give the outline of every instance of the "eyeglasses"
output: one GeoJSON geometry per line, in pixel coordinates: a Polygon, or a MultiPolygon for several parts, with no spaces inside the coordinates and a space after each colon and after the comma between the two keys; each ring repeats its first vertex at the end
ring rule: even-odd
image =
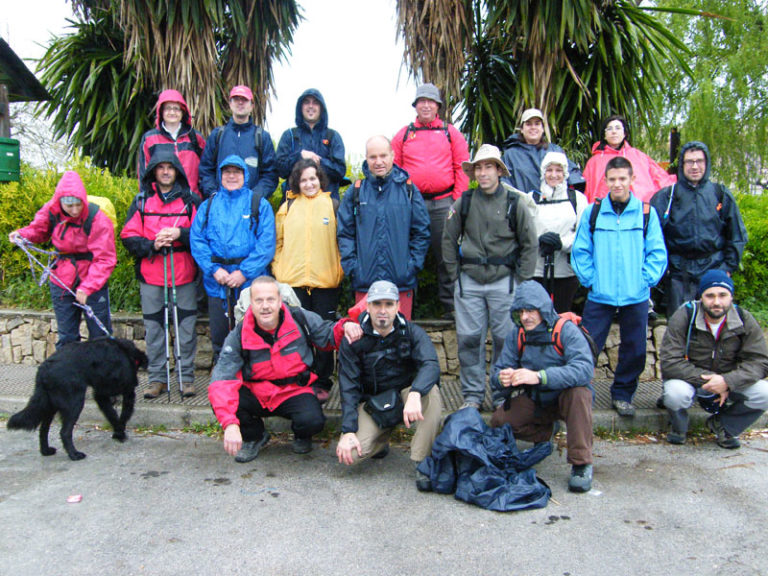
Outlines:
{"type": "Polygon", "coordinates": [[[177,105],[165,105],[163,108],[164,111],[168,111],[179,112],[183,111],[181,107],[177,105]]]}
{"type": "Polygon", "coordinates": [[[702,158],[700,159],[696,159],[684,160],[683,163],[686,166],[691,167],[697,165],[705,166],[706,164],[706,159],[702,158]]]}
{"type": "Polygon", "coordinates": [[[619,125],[617,126],[609,126],[605,128],[605,132],[613,132],[624,131],[624,130],[623,126],[619,125]]]}

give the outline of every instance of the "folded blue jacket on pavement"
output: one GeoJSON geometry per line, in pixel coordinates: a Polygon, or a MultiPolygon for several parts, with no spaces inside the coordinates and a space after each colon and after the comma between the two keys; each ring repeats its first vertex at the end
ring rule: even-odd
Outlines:
{"type": "Polygon", "coordinates": [[[546,507],[551,494],[549,487],[537,477],[533,466],[551,454],[553,445],[548,442],[540,443],[525,451],[519,451],[510,424],[495,428],[489,427],[475,408],[464,408],[447,417],[443,430],[433,443],[432,454],[421,462],[417,469],[430,477],[433,491],[446,494],[455,493],[455,498],[493,511],[511,511],[546,507]]]}

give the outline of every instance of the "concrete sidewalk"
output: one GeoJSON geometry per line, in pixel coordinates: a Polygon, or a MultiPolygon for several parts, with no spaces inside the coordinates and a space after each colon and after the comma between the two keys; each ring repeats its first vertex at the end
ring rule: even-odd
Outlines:
{"type": "MultiPolygon", "coordinates": [[[[207,372],[198,371],[195,383],[198,394],[182,402],[177,390],[173,391],[169,402],[166,394],[155,400],[145,400],[142,395],[147,385],[146,372],[140,372],[140,388],[137,392],[136,410],[129,424],[133,427],[146,427],[163,426],[169,429],[186,427],[194,423],[202,424],[215,420],[206,393],[209,377],[207,372]]],[[[634,401],[637,412],[635,418],[621,418],[610,407],[610,382],[602,380],[594,383],[596,394],[593,417],[594,427],[609,431],[666,431],[666,413],[656,408],[655,403],[661,392],[660,381],[641,382],[634,401]]],[[[13,413],[23,408],[33,391],[36,367],[14,364],[0,365],[0,413],[13,413]]],[[[454,411],[463,403],[458,380],[441,381],[441,391],[446,414],[454,411]]],[[[337,386],[334,387],[325,409],[329,428],[339,429],[341,413],[337,386]]],[[[81,423],[100,424],[106,422],[95,403],[89,399],[80,419],[81,423]]],[[[267,425],[274,430],[288,430],[288,421],[273,417],[267,425]]],[[[691,411],[692,425],[703,422],[707,416],[705,412],[697,408],[691,411]]],[[[487,392],[483,408],[484,416],[489,417],[491,407],[490,396],[487,392]]],[[[757,426],[765,427],[768,422],[768,418],[764,414],[757,426]]]]}

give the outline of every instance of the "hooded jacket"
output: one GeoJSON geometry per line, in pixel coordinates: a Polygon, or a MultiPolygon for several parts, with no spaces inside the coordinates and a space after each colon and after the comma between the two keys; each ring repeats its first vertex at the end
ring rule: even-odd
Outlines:
{"type": "Polygon", "coordinates": [[[173,267],[175,284],[180,286],[192,282],[196,274],[196,266],[189,247],[189,232],[200,198],[191,192],[184,170],[178,157],[170,150],[163,148],[157,148],[147,165],[140,192],[136,196],[130,206],[120,237],[125,247],[135,260],[136,277],[149,285],[164,286],[166,272],[170,282],[171,269],[169,262],[167,271],[163,271],[164,261],[163,255],[154,248],[154,241],[158,232],[165,227],[180,229],[180,235],[173,245],[173,267]],[[162,194],[157,187],[154,170],[163,161],[172,164],[176,171],[176,180],[171,190],[166,194],[162,194]]]}
{"type": "Polygon", "coordinates": [[[409,125],[400,129],[392,139],[392,145],[395,163],[406,171],[424,196],[429,199],[439,199],[448,197],[456,199],[469,187],[469,179],[462,169],[462,162],[469,160],[468,146],[465,138],[453,125],[448,124],[438,116],[430,123],[422,124],[417,118],[413,123],[415,130],[411,130],[409,125]]]}
{"type": "Polygon", "coordinates": [[[538,406],[549,406],[555,404],[560,393],[568,388],[583,387],[593,390],[591,382],[594,372],[592,352],[585,337],[574,323],[565,321],[561,333],[563,356],[559,354],[552,343],[552,331],[559,317],[546,290],[535,281],[526,281],[517,286],[510,312],[514,324],[516,313],[522,309],[539,311],[543,321],[525,334],[525,345],[521,355],[518,350],[518,335],[519,325],[515,323],[505,340],[501,354],[492,371],[491,383],[494,406],[499,406],[509,397],[513,388],[504,387],[499,383],[498,373],[505,368],[524,368],[538,372],[543,371],[542,383],[538,385],[524,386],[525,391],[538,406]]]}
{"type": "Polygon", "coordinates": [[[696,307],[696,314],[687,354],[686,347],[690,317],[686,306],[681,306],[670,318],[662,343],[660,357],[663,380],[680,379],[698,388],[707,382],[700,375],[710,373],[722,375],[731,391],[741,392],[768,376],[768,350],[762,330],[752,315],[742,308],[740,313],[732,306],[725,318],[725,323],[716,341],[706,324],[700,304],[696,307]]]}
{"type": "Polygon", "coordinates": [[[218,361],[212,373],[208,393],[210,403],[223,429],[232,424],[240,424],[236,415],[239,403],[239,390],[243,385],[250,390],[265,409],[273,411],[285,401],[300,394],[313,393],[312,385],[318,377],[313,373],[309,373],[308,379],[300,384],[298,376],[310,369],[313,356],[312,347],[322,350],[336,349],[344,334],[343,325],[349,320],[343,319],[335,323],[322,319],[312,311],[302,310],[309,331],[308,338],[300,328],[287,306],[282,304],[281,320],[275,336],[274,343],[270,344],[255,330],[256,322],[252,313],[248,312],[227,337],[218,361]]]}
{"type": "Polygon", "coordinates": [[[360,403],[377,394],[392,389],[400,391],[410,386],[412,392],[417,392],[424,398],[440,380],[440,368],[435,348],[424,329],[408,321],[400,313],[396,316],[393,331],[383,337],[374,332],[370,316],[365,312],[361,318],[362,338],[351,344],[347,340],[342,341],[339,350],[340,362],[339,381],[342,409],[342,433],[358,432],[358,410],[360,403]]]}
{"type": "Polygon", "coordinates": [[[631,193],[628,203],[621,215],[617,214],[610,200],[601,201],[593,234],[590,230],[591,209],[585,210],[581,218],[571,252],[571,264],[582,285],[590,290],[588,299],[597,303],[615,306],[626,306],[648,300],[651,288],[660,281],[666,268],[667,255],[659,220],[654,210],[650,211],[647,230],[644,234],[643,203],[631,193]]]}
{"type": "Polygon", "coordinates": [[[608,162],[613,158],[618,156],[625,157],[632,165],[635,178],[632,188],[634,195],[644,202],[648,201],[656,191],[663,187],[675,183],[677,177],[669,174],[652,159],[641,151],[634,148],[625,140],[618,150],[606,145],[603,149],[599,149],[600,142],[595,143],[592,148],[592,156],[587,162],[583,175],[586,182],[585,194],[590,204],[597,198],[605,198],[608,194],[608,188],[605,179],[605,169],[608,162]]]}
{"type": "Polygon", "coordinates": [[[227,295],[227,287],[219,284],[212,275],[221,267],[229,273],[239,270],[247,279],[238,291],[248,286],[255,277],[267,274],[268,267],[273,258],[275,249],[275,230],[274,215],[270,204],[262,197],[259,203],[258,230],[252,230],[251,202],[254,192],[246,186],[230,192],[220,184],[222,167],[231,165],[240,167],[247,174],[247,166],[239,156],[232,155],[225,158],[219,165],[218,174],[219,187],[215,195],[207,199],[200,205],[190,231],[190,244],[193,256],[204,276],[204,285],[209,296],[225,299],[227,295]]]}
{"type": "Polygon", "coordinates": [[[278,183],[274,146],[270,134],[264,129],[261,134],[261,150],[256,150],[256,134],[257,128],[250,119],[246,123],[238,124],[231,119],[223,126],[214,128],[207,140],[203,154],[200,160],[200,189],[204,198],[208,198],[218,189],[220,182],[218,169],[223,159],[234,155],[243,159],[246,166],[245,186],[250,189],[259,192],[263,198],[269,199],[277,187],[278,183]]]}
{"type": "Polygon", "coordinates": [[[187,178],[190,189],[198,196],[202,197],[198,186],[200,157],[205,147],[205,139],[191,127],[191,119],[187,104],[181,93],[175,90],[165,90],[160,93],[156,107],[156,115],[155,128],[146,132],[142,138],[139,150],[138,175],[139,181],[142,186],[152,154],[159,150],[169,151],[178,156],[187,178]],[[182,109],[182,117],[180,129],[175,139],[163,126],[161,106],[168,102],[174,102],[179,103],[182,109]]]}
{"type": "MultiPolygon", "coordinates": [[[[504,143],[503,161],[511,175],[502,179],[514,187],[526,193],[539,189],[542,159],[549,152],[556,152],[565,153],[559,145],[552,143],[547,143],[542,146],[527,144],[522,134],[513,134],[504,143]]],[[[569,159],[568,163],[567,180],[569,186],[583,190],[585,185],[585,180],[578,165],[569,159]]]]}
{"type": "Polygon", "coordinates": [[[278,176],[285,179],[289,177],[293,167],[297,161],[301,159],[301,150],[309,150],[321,156],[321,167],[327,176],[329,181],[328,191],[335,199],[339,199],[339,184],[346,172],[345,149],[341,136],[335,131],[328,128],[328,113],[324,98],[317,89],[308,89],[299,96],[296,105],[295,120],[296,126],[285,131],[280,138],[276,154],[276,161],[278,176]],[[303,118],[302,109],[302,101],[308,96],[313,96],[320,102],[322,107],[320,118],[314,128],[310,128],[303,118]]]}
{"type": "Polygon", "coordinates": [[[670,272],[674,274],[686,273],[695,279],[710,269],[719,269],[729,272],[737,271],[748,237],[735,198],[726,187],[710,180],[710,153],[704,142],[687,142],[680,151],[678,163],[678,183],[658,191],[650,201],[661,221],[668,253],[670,272]],[[694,184],[685,177],[683,166],[683,155],[691,149],[701,149],[706,157],[706,168],[703,178],[698,184],[694,184]]]}
{"type": "Polygon", "coordinates": [[[422,268],[430,240],[430,219],[423,199],[417,188],[413,186],[413,192],[409,200],[408,174],[395,164],[387,176],[381,178],[371,175],[366,160],[363,164],[364,179],[357,194],[357,202],[354,201],[355,191],[351,186],[343,197],[338,214],[338,241],[344,273],[351,277],[352,290],[364,292],[375,280],[390,280],[402,291],[414,288],[417,283],[417,274],[422,268]]]}
{"type": "Polygon", "coordinates": [[[276,216],[276,248],[272,268],[273,274],[278,281],[292,286],[314,288],[335,288],[339,286],[343,277],[336,233],[337,226],[333,200],[328,192],[321,191],[311,197],[289,191],[286,202],[281,205],[276,216]]]}
{"type": "Polygon", "coordinates": [[[88,201],[85,187],[79,175],[73,171],[65,171],[58,183],[53,197],[38,211],[30,225],[17,231],[21,236],[34,243],[42,243],[50,240],[60,255],[52,267],[51,283],[66,289],[81,290],[90,295],[105,286],[117,262],[114,234],[114,226],[108,216],[99,209],[92,222],[90,234],[85,233],[83,226],[89,215],[91,208],[88,201]],[[78,218],[72,218],[62,209],[60,199],[66,196],[76,196],[84,205],[78,218]],[[62,282],[55,280],[54,275],[62,282]],[[51,227],[52,220],[56,223],[51,227]]]}

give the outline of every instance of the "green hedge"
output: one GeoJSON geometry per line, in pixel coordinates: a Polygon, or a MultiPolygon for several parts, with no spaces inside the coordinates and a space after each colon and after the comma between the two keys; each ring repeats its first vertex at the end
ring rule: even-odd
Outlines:
{"type": "MultiPolygon", "coordinates": [[[[25,307],[37,309],[51,309],[47,286],[39,287],[32,281],[26,256],[7,241],[9,232],[29,224],[38,209],[51,198],[60,176],[59,172],[34,169],[24,164],[21,183],[0,183],[0,199],[3,209],[0,213],[0,264],[2,268],[0,304],[5,307],[25,307]]],[[[768,324],[768,251],[768,196],[737,195],[737,199],[749,234],[749,242],[746,248],[741,269],[734,277],[739,300],[759,317],[764,324],[768,324]]],[[[137,181],[132,178],[114,176],[107,171],[91,166],[87,160],[78,160],[69,167],[80,174],[90,194],[107,197],[114,203],[118,220],[118,226],[122,226],[129,206],[137,190],[137,181]]],[[[140,311],[138,283],[135,278],[132,259],[117,240],[118,264],[110,280],[110,294],[113,311],[140,311]]],[[[415,314],[417,318],[439,317],[443,310],[437,298],[437,286],[431,253],[419,278],[415,314]]],[[[344,281],[340,308],[344,311],[351,303],[348,281],[344,281]]],[[[276,211],[281,197],[279,189],[272,197],[272,204],[276,211]]],[[[361,176],[351,172],[347,175],[352,180],[361,176]]]]}

